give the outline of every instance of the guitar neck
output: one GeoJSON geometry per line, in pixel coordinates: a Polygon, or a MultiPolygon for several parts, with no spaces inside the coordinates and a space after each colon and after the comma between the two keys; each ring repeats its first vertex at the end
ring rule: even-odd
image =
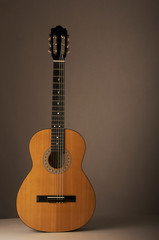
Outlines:
{"type": "Polygon", "coordinates": [[[65,149],[64,144],[65,146],[65,134],[64,130],[65,120],[65,110],[64,112],[65,104],[65,62],[64,60],[58,61],[53,61],[53,79],[52,98],[52,107],[51,126],[51,152],[60,151],[64,151],[65,149]]]}

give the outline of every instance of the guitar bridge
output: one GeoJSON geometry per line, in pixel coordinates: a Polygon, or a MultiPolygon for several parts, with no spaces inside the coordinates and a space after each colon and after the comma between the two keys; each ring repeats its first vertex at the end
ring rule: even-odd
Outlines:
{"type": "Polygon", "coordinates": [[[60,196],[54,195],[37,195],[36,202],[43,202],[54,203],[58,203],[63,202],[61,203],[70,202],[76,202],[76,196],[70,195],[64,195],[60,196]]]}

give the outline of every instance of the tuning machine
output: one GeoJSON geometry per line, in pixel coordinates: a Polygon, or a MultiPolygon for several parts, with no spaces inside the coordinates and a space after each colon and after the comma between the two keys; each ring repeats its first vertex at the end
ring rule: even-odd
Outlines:
{"type": "Polygon", "coordinates": [[[49,34],[48,43],[49,47],[48,51],[50,54],[52,49],[51,46],[51,34],[49,34]]]}
{"type": "Polygon", "coordinates": [[[51,53],[51,49],[52,51],[51,47],[49,47],[48,52],[51,53]]]}
{"type": "Polygon", "coordinates": [[[67,53],[70,53],[69,46],[70,41],[70,37],[71,36],[67,35],[67,46],[66,44],[67,53]]]}

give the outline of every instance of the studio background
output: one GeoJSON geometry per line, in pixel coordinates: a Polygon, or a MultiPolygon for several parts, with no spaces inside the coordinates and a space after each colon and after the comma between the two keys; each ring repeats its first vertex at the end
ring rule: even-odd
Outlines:
{"type": "Polygon", "coordinates": [[[1,91],[0,98],[1,111],[0,124],[1,128],[0,143],[1,148],[0,167],[0,218],[8,218],[17,217],[16,208],[16,197],[19,187],[30,170],[32,165],[29,153],[29,142],[33,134],[41,129],[50,128],[51,110],[52,68],[52,60],[48,52],[48,36],[51,28],[60,25],[67,28],[70,35],[70,48],[71,52],[66,59],[66,127],[76,130],[86,139],[86,151],[83,162],[83,168],[94,188],[96,195],[96,209],[94,217],[102,217],[114,215],[136,215],[159,214],[159,192],[158,188],[159,176],[158,172],[159,150],[159,116],[158,112],[159,104],[159,76],[158,55],[159,33],[158,25],[159,21],[159,13],[158,1],[102,0],[86,0],[82,1],[70,0],[57,1],[53,0],[41,1],[33,0],[23,1],[0,0],[0,14],[1,18],[0,25],[0,68],[1,91]]]}

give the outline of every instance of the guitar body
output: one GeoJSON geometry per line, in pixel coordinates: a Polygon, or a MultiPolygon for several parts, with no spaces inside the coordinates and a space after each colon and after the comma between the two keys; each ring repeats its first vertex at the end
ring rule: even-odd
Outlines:
{"type": "Polygon", "coordinates": [[[33,163],[32,169],[22,184],[18,193],[17,200],[17,209],[19,216],[24,223],[30,227],[39,231],[54,232],[68,231],[76,229],[87,223],[93,214],[95,207],[95,195],[92,187],[88,179],[82,170],[82,161],[85,150],[85,143],[80,134],[72,130],[65,129],[65,148],[69,152],[71,159],[70,165],[66,171],[61,174],[56,174],[48,171],[44,165],[43,159],[46,151],[50,148],[51,129],[46,129],[36,133],[32,138],[30,142],[30,152],[33,163]],[[56,196],[58,192],[59,195],[76,196],[76,202],[37,202],[37,196],[41,195],[44,196],[56,196]]]}

